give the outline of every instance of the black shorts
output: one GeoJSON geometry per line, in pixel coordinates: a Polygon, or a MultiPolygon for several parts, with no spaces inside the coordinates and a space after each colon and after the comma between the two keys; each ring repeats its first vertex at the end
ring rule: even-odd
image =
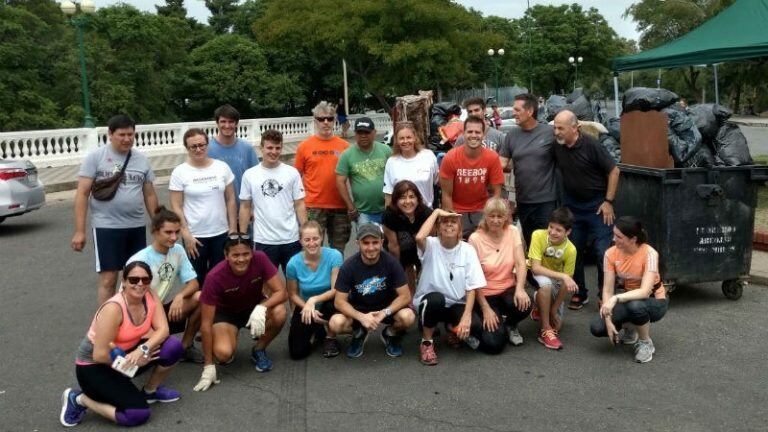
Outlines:
{"type": "Polygon", "coordinates": [[[285,273],[288,262],[291,258],[302,250],[301,244],[298,240],[294,242],[285,244],[279,244],[273,245],[254,242],[253,246],[255,250],[263,251],[267,256],[275,267],[279,269],[282,266],[283,273],[285,273]]]}
{"type": "Polygon", "coordinates": [[[217,308],[215,312],[213,323],[215,324],[221,322],[227,323],[232,325],[239,329],[244,328],[248,321],[253,310],[252,308],[246,309],[242,311],[238,312],[233,312],[222,310],[217,308]]]}
{"type": "MultiPolygon", "coordinates": [[[[381,322],[382,324],[389,325],[393,325],[394,323],[394,314],[384,318],[381,322]]],[[[352,325],[353,331],[358,329],[362,327],[362,324],[358,321],[353,319],[352,325]]]]}
{"type": "Polygon", "coordinates": [[[93,228],[93,234],[97,272],[122,270],[130,257],[146,247],[146,228],[143,226],[134,228],[93,228]]]}
{"type": "Polygon", "coordinates": [[[170,335],[181,333],[185,331],[186,327],[187,319],[186,317],[179,321],[171,321],[169,317],[169,310],[172,302],[168,302],[163,305],[164,310],[167,318],[168,318],[169,332],[170,335]]]}

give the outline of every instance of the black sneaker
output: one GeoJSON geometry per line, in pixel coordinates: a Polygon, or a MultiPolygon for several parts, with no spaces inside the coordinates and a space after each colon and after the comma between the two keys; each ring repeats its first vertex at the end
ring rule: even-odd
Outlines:
{"type": "Polygon", "coordinates": [[[396,335],[392,336],[387,333],[389,326],[381,331],[381,339],[385,347],[385,351],[388,356],[393,357],[399,357],[403,355],[403,351],[401,343],[401,335],[396,335]]]}
{"type": "Polygon", "coordinates": [[[323,344],[323,357],[328,358],[334,357],[340,355],[340,348],[336,338],[325,337],[323,344]]]}
{"type": "Polygon", "coordinates": [[[346,355],[351,358],[357,358],[363,355],[364,349],[364,345],[369,333],[361,328],[354,331],[352,339],[346,351],[346,355]]]}

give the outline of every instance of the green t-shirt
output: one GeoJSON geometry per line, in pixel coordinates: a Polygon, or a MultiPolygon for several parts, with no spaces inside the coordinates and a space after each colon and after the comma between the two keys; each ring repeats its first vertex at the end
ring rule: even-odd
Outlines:
{"type": "Polygon", "coordinates": [[[575,246],[567,239],[559,245],[548,245],[548,234],[547,229],[540,229],[533,232],[531,239],[528,256],[529,260],[535,260],[540,261],[543,267],[547,269],[573,276],[575,268],[577,253],[575,246]],[[547,254],[548,247],[553,247],[552,254],[547,254]]]}
{"type": "Polygon", "coordinates": [[[374,142],[371,151],[367,153],[360,150],[357,145],[350,146],[340,157],[336,169],[336,173],[347,177],[351,184],[353,202],[360,213],[382,213],[384,209],[383,179],[386,162],[391,153],[391,149],[386,145],[378,142],[374,142]]]}

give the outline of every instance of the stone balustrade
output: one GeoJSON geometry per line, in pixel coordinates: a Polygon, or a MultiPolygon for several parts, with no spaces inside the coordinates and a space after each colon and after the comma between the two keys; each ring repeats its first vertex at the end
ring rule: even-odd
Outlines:
{"type": "MultiPolygon", "coordinates": [[[[0,133],[0,158],[11,160],[28,159],[39,168],[73,165],[79,165],[88,150],[108,143],[108,132],[106,127],[8,132],[0,133]]],[[[149,156],[158,155],[184,153],[182,137],[189,128],[201,128],[211,137],[218,132],[214,121],[137,125],[136,130],[135,147],[149,156]]],[[[285,142],[296,142],[308,138],[314,131],[313,117],[284,117],[279,118],[243,119],[238,124],[238,136],[254,144],[259,144],[261,133],[268,129],[275,129],[283,133],[285,142]]],[[[365,114],[373,120],[379,133],[383,133],[392,127],[392,121],[386,113],[365,114]]],[[[335,128],[337,132],[341,132],[341,127],[336,123],[335,128]]],[[[361,115],[349,116],[350,122],[361,115]]]]}

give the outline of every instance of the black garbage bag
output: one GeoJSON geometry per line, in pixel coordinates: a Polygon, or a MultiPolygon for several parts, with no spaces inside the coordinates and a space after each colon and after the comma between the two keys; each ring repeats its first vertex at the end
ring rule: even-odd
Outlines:
{"type": "Polygon", "coordinates": [[[428,147],[434,151],[447,151],[451,147],[440,143],[441,139],[438,131],[439,127],[447,124],[449,115],[461,115],[461,107],[457,104],[449,102],[441,102],[433,105],[431,109],[430,122],[430,128],[428,141],[428,147]]]}
{"type": "Polygon", "coordinates": [[[589,99],[585,93],[583,88],[579,87],[580,88],[577,88],[570,94],[566,97],[566,102],[567,104],[571,104],[582,96],[587,97],[585,98],[589,99]]]}
{"type": "Polygon", "coordinates": [[[727,119],[731,117],[732,111],[725,107],[715,104],[697,104],[689,107],[688,111],[695,119],[696,124],[705,142],[711,143],[716,136],[720,128],[727,119]]]}
{"type": "Polygon", "coordinates": [[[620,142],[620,117],[613,117],[609,119],[605,125],[608,130],[608,133],[618,142],[620,142]]]}
{"type": "Polygon", "coordinates": [[[640,87],[633,87],[624,92],[622,105],[624,113],[635,111],[644,111],[655,110],[659,111],[677,102],[679,98],[677,94],[665,89],[660,89],[640,87]]]}
{"type": "Polygon", "coordinates": [[[713,142],[716,158],[723,162],[727,166],[734,166],[749,165],[753,164],[747,141],[745,137],[738,126],[734,124],[726,122],[719,130],[713,142]]]}
{"type": "Polygon", "coordinates": [[[572,102],[566,105],[563,109],[567,109],[571,111],[576,115],[579,120],[588,121],[594,121],[594,114],[592,109],[591,102],[583,94],[576,99],[572,102]]]}
{"type": "Polygon", "coordinates": [[[708,146],[701,146],[697,152],[691,157],[683,163],[683,167],[690,168],[710,168],[716,166],[715,158],[708,146]]]}
{"type": "Polygon", "coordinates": [[[610,134],[600,134],[599,141],[603,148],[605,148],[614,160],[616,163],[620,163],[621,157],[621,150],[619,142],[613,138],[610,134]]]}
{"type": "Polygon", "coordinates": [[[567,104],[566,98],[562,96],[558,95],[553,95],[548,98],[547,103],[547,121],[552,121],[559,111],[561,111],[567,104]]]}
{"type": "Polygon", "coordinates": [[[663,109],[668,117],[668,131],[669,153],[673,158],[676,167],[681,167],[691,157],[698,151],[701,146],[702,140],[701,134],[696,126],[693,116],[690,116],[684,108],[678,106],[674,106],[663,109]]]}

